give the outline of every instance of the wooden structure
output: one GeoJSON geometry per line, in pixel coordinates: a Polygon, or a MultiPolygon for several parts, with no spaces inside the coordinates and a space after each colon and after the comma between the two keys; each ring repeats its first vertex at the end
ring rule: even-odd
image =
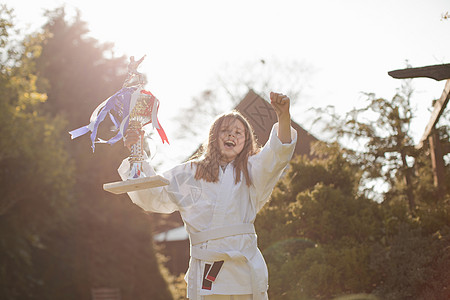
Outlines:
{"type": "Polygon", "coordinates": [[[414,78],[423,77],[430,78],[438,81],[450,78],[450,64],[443,64],[439,65],[435,65],[415,68],[408,68],[406,69],[394,70],[387,73],[393,78],[400,79],[414,78]]]}
{"type": "Polygon", "coordinates": [[[432,114],[423,134],[416,148],[419,149],[423,147],[424,142],[428,139],[430,146],[431,157],[434,176],[434,184],[438,189],[439,195],[442,199],[444,192],[444,164],[443,157],[446,153],[442,149],[437,134],[435,130],[435,126],[446,107],[448,103],[450,95],[450,64],[443,64],[441,65],[435,65],[416,68],[410,68],[391,71],[387,73],[394,78],[402,79],[409,78],[425,77],[437,80],[447,80],[442,94],[439,100],[435,102],[432,114]]]}
{"type": "MultiPolygon", "coordinates": [[[[264,145],[268,140],[272,126],[277,120],[276,112],[273,109],[270,103],[255,93],[254,91],[250,90],[244,98],[235,108],[238,111],[247,119],[253,128],[259,144],[264,145]]],[[[317,139],[292,120],[290,125],[297,131],[298,137],[294,152],[294,155],[305,155],[310,156],[311,144],[312,142],[317,141],[317,139]]]]}

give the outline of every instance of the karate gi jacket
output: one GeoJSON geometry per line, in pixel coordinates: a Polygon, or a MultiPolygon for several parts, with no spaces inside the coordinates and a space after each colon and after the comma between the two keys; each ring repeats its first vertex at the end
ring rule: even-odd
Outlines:
{"type": "MultiPolygon", "coordinates": [[[[254,299],[258,299],[268,290],[268,273],[266,264],[256,242],[257,238],[254,229],[231,235],[221,234],[217,237],[206,235],[206,239],[194,245],[192,236],[200,232],[228,231],[229,225],[242,224],[247,228],[252,228],[257,213],[268,200],[273,189],[292,157],[297,139],[297,132],[291,127],[291,136],[292,142],[288,144],[282,144],[277,135],[278,122],[273,127],[268,141],[258,154],[248,157],[248,167],[252,185],[247,187],[245,177],[241,173],[241,181],[235,184],[235,171],[232,162],[223,170],[219,167],[219,180],[215,183],[195,179],[196,165],[189,162],[177,166],[161,174],[171,182],[168,186],[137,191],[128,193],[132,201],[145,210],[160,213],[171,213],[178,210],[183,220],[191,241],[191,257],[188,271],[185,278],[188,285],[188,298],[198,300],[202,295],[219,294],[229,295],[248,294],[254,294],[254,299]],[[224,260],[223,265],[209,290],[202,288],[205,266],[219,260],[224,260]]],[[[119,173],[124,181],[128,178],[129,167],[129,160],[124,160],[119,168],[119,173]]],[[[156,174],[147,162],[143,168],[147,176],[156,174]]]]}

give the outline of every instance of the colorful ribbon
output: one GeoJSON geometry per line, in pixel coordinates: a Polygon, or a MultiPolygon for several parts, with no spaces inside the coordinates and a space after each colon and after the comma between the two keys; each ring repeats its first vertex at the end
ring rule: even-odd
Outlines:
{"type": "Polygon", "coordinates": [[[154,100],[152,111],[152,121],[148,122],[147,124],[151,122],[158,132],[161,138],[163,143],[166,142],[169,144],[167,137],[157,117],[157,113],[159,108],[159,101],[151,92],[144,90],[139,86],[134,86],[132,87],[124,87],[99,105],[91,114],[90,123],[77,129],[70,131],[71,138],[74,139],[87,133],[90,131],[91,133],[92,148],[94,153],[96,143],[104,143],[113,144],[119,140],[122,139],[128,127],[129,115],[133,108],[140,93],[151,95],[154,100]],[[98,127],[108,114],[118,132],[117,134],[108,140],[97,139],[97,135],[98,127]],[[115,114],[110,113],[115,111],[115,114]]]}
{"type": "MultiPolygon", "coordinates": [[[[143,90],[141,90],[141,93],[149,95],[154,99],[152,111],[152,121],[153,128],[155,128],[160,136],[163,143],[164,144],[165,140],[169,145],[169,142],[164,130],[163,129],[158,119],[157,114],[159,109],[159,105],[160,101],[149,91],[143,90]],[[156,120],[156,125],[154,121],[154,120],[156,120]]],[[[145,125],[149,124],[147,123],[148,124],[143,124],[145,125]]]]}

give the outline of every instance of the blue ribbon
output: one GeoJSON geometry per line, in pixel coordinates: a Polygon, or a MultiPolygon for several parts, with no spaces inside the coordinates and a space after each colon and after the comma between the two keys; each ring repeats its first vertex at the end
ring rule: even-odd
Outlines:
{"type": "Polygon", "coordinates": [[[93,153],[95,150],[95,143],[104,143],[113,144],[124,137],[120,129],[120,125],[125,118],[127,119],[123,130],[124,133],[128,126],[128,116],[130,112],[130,102],[132,94],[138,89],[137,85],[132,87],[124,87],[106,100],[104,105],[101,109],[97,116],[91,117],[91,122],[90,124],[71,131],[69,132],[73,139],[83,135],[90,131],[91,131],[91,138],[93,153]],[[108,114],[118,132],[115,136],[106,141],[101,139],[96,142],[98,127],[108,114]],[[111,111],[115,112],[117,116],[113,115],[111,111]]]}

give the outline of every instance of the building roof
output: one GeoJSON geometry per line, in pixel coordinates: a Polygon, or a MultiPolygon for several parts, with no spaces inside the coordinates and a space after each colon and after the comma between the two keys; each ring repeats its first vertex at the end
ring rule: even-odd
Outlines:
{"type": "Polygon", "coordinates": [[[158,242],[166,242],[177,241],[186,240],[189,238],[186,230],[183,225],[179,227],[175,228],[174,228],[164,232],[158,234],[154,236],[154,240],[158,242]]]}
{"type": "Polygon", "coordinates": [[[450,64],[442,64],[438,65],[434,65],[421,67],[401,69],[399,70],[394,70],[387,73],[392,77],[398,79],[413,78],[424,77],[433,79],[438,81],[446,79],[450,79],[450,64]]]}
{"type": "MultiPolygon", "coordinates": [[[[270,103],[257,94],[251,89],[244,98],[234,109],[238,111],[249,121],[253,128],[259,144],[264,145],[267,141],[269,137],[273,124],[277,122],[277,117],[275,112],[270,103]]],[[[310,151],[311,149],[310,144],[313,142],[318,140],[295,122],[291,120],[291,126],[298,131],[298,137],[294,153],[294,155],[304,155],[311,156],[310,151]]]]}

